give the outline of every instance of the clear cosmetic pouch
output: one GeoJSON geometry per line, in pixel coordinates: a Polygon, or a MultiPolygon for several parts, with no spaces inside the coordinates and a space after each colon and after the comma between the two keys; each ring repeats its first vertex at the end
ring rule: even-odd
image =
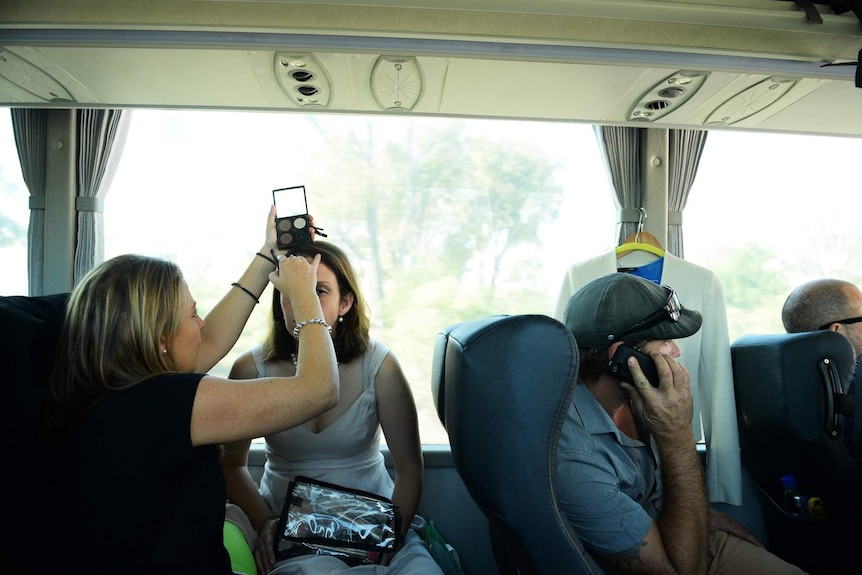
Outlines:
{"type": "Polygon", "coordinates": [[[399,508],[390,500],[375,494],[298,476],[290,483],[281,515],[275,546],[276,555],[280,560],[300,555],[311,554],[335,556],[350,565],[371,564],[380,563],[383,553],[394,553],[401,542],[401,520],[399,508]]]}

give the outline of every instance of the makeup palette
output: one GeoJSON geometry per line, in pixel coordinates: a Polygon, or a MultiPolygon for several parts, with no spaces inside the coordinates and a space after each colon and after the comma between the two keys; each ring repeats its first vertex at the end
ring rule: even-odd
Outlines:
{"type": "Polygon", "coordinates": [[[275,220],[277,239],[277,245],[280,250],[286,250],[312,241],[305,189],[304,185],[273,190],[273,201],[276,208],[276,216],[275,220]]]}

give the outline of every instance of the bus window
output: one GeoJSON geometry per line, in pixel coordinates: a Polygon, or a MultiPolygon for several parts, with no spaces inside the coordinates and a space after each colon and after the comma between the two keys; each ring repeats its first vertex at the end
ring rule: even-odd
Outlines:
{"type": "Polygon", "coordinates": [[[11,115],[7,109],[2,109],[0,115],[0,203],[3,207],[0,211],[0,267],[3,271],[0,275],[0,295],[28,295],[27,231],[29,224],[29,192],[24,182],[12,127],[11,115]]]}
{"type": "Polygon", "coordinates": [[[795,286],[814,278],[835,277],[862,285],[862,254],[856,253],[856,247],[862,244],[862,230],[858,221],[862,200],[859,193],[858,160],[862,155],[862,139],[851,138],[730,131],[712,131],[708,136],[684,217],[685,258],[714,270],[724,286],[731,342],[745,333],[782,333],[781,308],[787,295],[795,286]]]}
{"type": "MultiPolygon", "coordinates": [[[[423,118],[187,111],[134,110],[125,149],[105,204],[106,257],[131,251],[175,259],[186,273],[202,313],[211,308],[263,240],[262,230],[273,188],[305,184],[310,212],[331,241],[346,250],[358,271],[373,314],[372,336],[392,348],[413,387],[424,444],[448,443],[430,393],[431,359],[436,332],[450,324],[492,314],[551,313],[565,269],[570,263],[613,247],[616,212],[592,127],[584,124],[423,118]]],[[[235,358],[265,336],[268,305],[257,307],[239,342],[213,373],[225,376],[235,358]]],[[[272,292],[266,291],[260,301],[269,303],[272,292]]]]}

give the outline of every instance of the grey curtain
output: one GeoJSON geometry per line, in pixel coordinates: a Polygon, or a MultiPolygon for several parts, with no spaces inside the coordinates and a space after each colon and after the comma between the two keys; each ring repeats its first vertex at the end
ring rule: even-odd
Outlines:
{"type": "Polygon", "coordinates": [[[640,215],[639,209],[641,205],[640,148],[639,128],[610,126],[594,126],[595,131],[615,193],[615,203],[618,209],[618,220],[619,226],[617,243],[621,244],[628,236],[636,231],[640,215]]]}
{"type": "Polygon", "coordinates": [[[693,130],[680,130],[670,129],[669,134],[668,146],[669,150],[669,166],[668,217],[667,242],[666,250],[679,257],[684,258],[684,248],[682,224],[682,215],[698,169],[699,163],[707,137],[707,131],[693,130]]]}
{"type": "Polygon", "coordinates": [[[104,242],[103,209],[104,201],[124,146],[128,129],[128,113],[121,110],[106,110],[84,109],[78,111],[77,126],[78,145],[77,150],[77,194],[75,208],[77,212],[77,236],[74,267],[75,284],[96,264],[104,260],[104,242]]]}
{"type": "Polygon", "coordinates": [[[23,109],[12,108],[11,115],[14,137],[24,180],[30,193],[30,217],[28,231],[28,291],[30,296],[43,295],[43,273],[45,217],[47,124],[47,110],[23,109]]]}
{"type": "MultiPolygon", "coordinates": [[[[104,258],[104,246],[102,208],[104,199],[123,149],[128,129],[128,113],[121,110],[102,110],[86,109],[77,111],[77,194],[75,208],[77,212],[77,235],[75,248],[74,277],[76,282],[90,269],[104,258]]],[[[13,130],[24,179],[30,193],[30,221],[28,231],[28,279],[30,296],[42,295],[44,291],[45,222],[47,121],[47,109],[11,109],[13,130]]]]}

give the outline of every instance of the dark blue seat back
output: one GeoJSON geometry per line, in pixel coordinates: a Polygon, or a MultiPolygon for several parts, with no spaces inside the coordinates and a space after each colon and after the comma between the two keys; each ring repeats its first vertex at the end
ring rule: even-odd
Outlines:
{"type": "Polygon", "coordinates": [[[497,562],[502,572],[528,574],[557,575],[602,572],[585,550],[558,507],[556,495],[556,453],[561,426],[572,396],[577,377],[578,355],[573,336],[562,324],[547,316],[519,315],[515,316],[495,316],[451,326],[438,335],[433,363],[432,385],[439,414],[449,436],[455,466],[472,498],[488,520],[493,541],[499,542],[497,562]]]}
{"type": "Polygon", "coordinates": [[[852,452],[853,437],[848,437],[847,418],[840,413],[839,404],[848,390],[856,360],[850,342],[842,335],[830,330],[792,334],[748,335],[735,340],[731,348],[742,462],[762,494],[767,536],[771,549],[811,573],[841,571],[849,565],[857,565],[855,544],[857,525],[862,508],[862,466],[852,452]],[[826,505],[827,519],[822,521],[805,521],[791,517],[783,511],[783,490],[781,476],[794,473],[803,494],[821,498],[826,505]]]}
{"type": "Polygon", "coordinates": [[[0,391],[2,397],[0,404],[0,435],[6,466],[0,476],[0,492],[8,495],[7,527],[3,545],[9,552],[4,554],[2,571],[10,573],[40,573],[46,570],[46,562],[51,552],[46,548],[33,552],[34,544],[51,538],[51,518],[56,512],[48,495],[54,482],[62,481],[63,473],[51,465],[42,425],[42,406],[54,351],[62,325],[68,293],[37,297],[12,296],[0,298],[0,391]]]}

